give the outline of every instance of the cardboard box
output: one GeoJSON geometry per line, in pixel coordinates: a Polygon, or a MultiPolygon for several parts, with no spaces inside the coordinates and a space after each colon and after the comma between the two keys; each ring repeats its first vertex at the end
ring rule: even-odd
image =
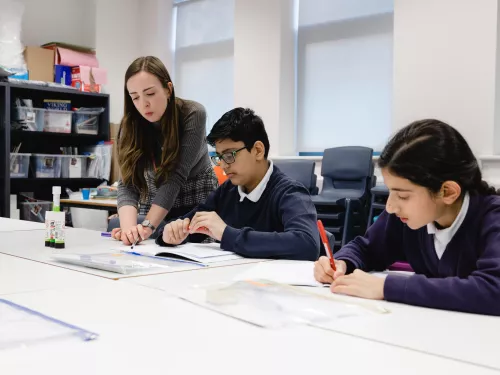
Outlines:
{"type": "Polygon", "coordinates": [[[28,71],[28,76],[30,80],[34,80],[48,82],[54,82],[54,51],[35,46],[27,46],[24,52],[24,56],[26,63],[28,71]]]}

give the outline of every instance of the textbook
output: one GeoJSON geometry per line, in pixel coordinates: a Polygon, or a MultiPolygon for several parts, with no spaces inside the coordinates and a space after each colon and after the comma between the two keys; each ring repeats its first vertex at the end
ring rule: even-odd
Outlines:
{"type": "Polygon", "coordinates": [[[131,253],[137,255],[152,257],[157,257],[175,259],[198,263],[206,265],[214,263],[232,260],[241,259],[242,257],[232,252],[221,250],[219,243],[187,243],[182,245],[169,247],[161,247],[153,243],[147,244],[141,244],[141,243],[132,248],[127,246],[123,246],[118,249],[121,251],[131,253]]]}

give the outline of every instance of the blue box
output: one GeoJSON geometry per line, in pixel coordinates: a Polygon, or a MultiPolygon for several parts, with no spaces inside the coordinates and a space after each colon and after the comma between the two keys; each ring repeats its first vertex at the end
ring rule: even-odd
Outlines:
{"type": "Polygon", "coordinates": [[[54,110],[71,111],[72,109],[70,100],[66,100],[48,99],[44,99],[44,107],[45,109],[54,110]]]}
{"type": "Polygon", "coordinates": [[[67,66],[59,65],[55,65],[55,82],[58,83],[66,85],[71,86],[72,78],[72,74],[71,67],[67,66]]]}
{"type": "Polygon", "coordinates": [[[28,80],[28,71],[25,69],[11,68],[7,68],[14,74],[8,77],[11,78],[22,80],[28,80]]]}

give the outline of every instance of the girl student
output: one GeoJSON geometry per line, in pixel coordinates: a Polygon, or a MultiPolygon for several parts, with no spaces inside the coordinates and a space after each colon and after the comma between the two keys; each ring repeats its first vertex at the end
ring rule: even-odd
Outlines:
{"type": "Polygon", "coordinates": [[[500,198],[495,190],[483,181],[478,163],[467,143],[460,133],[452,127],[440,121],[431,119],[414,122],[401,130],[390,140],[381,154],[378,163],[389,191],[386,209],[362,237],[358,237],[346,245],[335,254],[336,272],[331,268],[328,258],[322,256],[315,264],[314,273],[317,280],[324,283],[331,283],[331,292],[373,299],[379,299],[433,308],[492,315],[500,315],[500,198]],[[368,271],[385,269],[404,255],[415,272],[413,276],[389,275],[385,278],[369,275],[368,271]]]}

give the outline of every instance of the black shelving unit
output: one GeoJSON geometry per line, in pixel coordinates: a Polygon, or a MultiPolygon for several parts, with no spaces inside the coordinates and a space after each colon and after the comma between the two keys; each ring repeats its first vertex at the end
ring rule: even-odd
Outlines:
{"type": "Polygon", "coordinates": [[[109,95],[105,94],[80,92],[69,88],[49,87],[27,84],[17,84],[6,82],[0,82],[0,217],[10,217],[10,194],[25,192],[33,192],[37,199],[52,200],[52,186],[57,185],[63,187],[63,194],[66,187],[75,190],[84,187],[95,187],[104,181],[99,179],[91,178],[35,178],[30,175],[28,178],[10,178],[10,154],[12,147],[22,142],[20,153],[30,153],[60,154],[60,147],[82,147],[95,145],[101,141],[109,141],[110,137],[109,112],[109,95]],[[70,100],[72,107],[102,107],[106,110],[99,116],[99,131],[98,135],[53,133],[47,132],[35,132],[11,130],[11,112],[14,108],[14,102],[17,97],[32,100],[34,108],[43,108],[43,99],[55,99],[70,100]]]}

